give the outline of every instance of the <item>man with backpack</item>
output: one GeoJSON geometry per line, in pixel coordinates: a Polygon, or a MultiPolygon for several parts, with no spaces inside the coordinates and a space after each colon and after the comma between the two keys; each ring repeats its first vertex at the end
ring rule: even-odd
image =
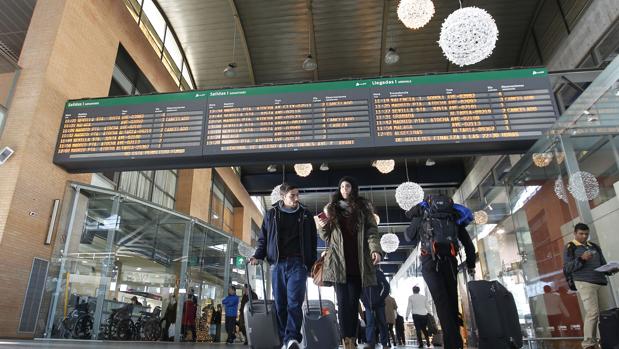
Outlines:
{"type": "Polygon", "coordinates": [[[379,341],[376,335],[378,329],[381,346],[385,348],[389,345],[387,323],[385,315],[385,299],[390,295],[390,285],[382,271],[376,268],[377,281],[377,285],[364,288],[362,291],[361,301],[362,301],[365,309],[366,327],[366,339],[369,349],[373,349],[379,341]]]}
{"type": "Polygon", "coordinates": [[[458,263],[456,258],[459,252],[459,242],[464,246],[466,257],[466,264],[469,274],[474,273],[475,263],[475,248],[465,228],[472,220],[472,212],[464,206],[454,204],[450,198],[442,195],[434,195],[427,198],[406,213],[411,222],[405,233],[406,240],[412,242],[415,247],[420,242],[422,274],[431,294],[437,309],[437,314],[443,330],[444,349],[463,349],[463,343],[459,328],[458,296],[457,283],[458,263]]]}
{"type": "Polygon", "coordinates": [[[600,309],[608,309],[612,304],[609,293],[606,287],[607,283],[607,274],[594,270],[607,263],[598,244],[588,241],[589,235],[589,227],[583,223],[578,223],[574,228],[574,235],[575,239],[569,242],[565,248],[564,259],[564,272],[570,289],[577,290],[582,301],[585,312],[584,321],[584,340],[581,346],[586,349],[591,348],[595,348],[597,344],[597,333],[598,321],[600,309]]]}

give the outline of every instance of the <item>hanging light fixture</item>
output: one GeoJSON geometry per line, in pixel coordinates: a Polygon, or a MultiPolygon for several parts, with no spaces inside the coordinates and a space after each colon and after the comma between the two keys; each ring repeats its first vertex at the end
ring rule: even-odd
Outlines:
{"type": "Polygon", "coordinates": [[[237,248],[240,255],[246,258],[251,258],[254,254],[256,249],[243,243],[240,243],[237,248]]]}
{"type": "Polygon", "coordinates": [[[426,166],[430,167],[435,165],[436,163],[433,159],[429,158],[426,161],[425,166],[426,166]]]}
{"type": "Polygon", "coordinates": [[[554,187],[554,191],[557,197],[561,200],[566,203],[568,202],[568,199],[564,184],[562,178],[559,176],[555,181],[554,187]]]}
{"type": "Polygon", "coordinates": [[[447,59],[456,65],[463,66],[477,63],[490,56],[495,47],[498,36],[498,30],[495,22],[492,16],[485,10],[475,7],[468,7],[462,8],[462,7],[450,14],[445,20],[442,25],[440,36],[438,43],[447,59]]]}
{"type": "Polygon", "coordinates": [[[581,201],[589,201],[594,199],[598,196],[600,191],[599,184],[596,177],[592,174],[588,172],[584,171],[578,171],[571,176],[570,177],[568,187],[569,191],[576,200],[581,201]]]}
{"type": "Polygon", "coordinates": [[[410,181],[408,170],[407,161],[405,158],[405,165],[407,181],[401,184],[396,188],[395,195],[396,201],[401,208],[407,211],[424,200],[424,191],[422,187],[418,184],[410,181]]]}
{"type": "MultiPolygon", "coordinates": [[[[308,23],[308,53],[302,64],[302,69],[306,71],[312,71],[316,70],[318,65],[316,61],[312,55],[312,21],[310,20],[308,23]]],[[[311,10],[311,1],[309,1],[307,10],[311,20],[312,16],[311,15],[312,8],[311,10]]]]}
{"type": "Polygon", "coordinates": [[[380,218],[378,214],[374,213],[373,215],[377,225],[381,224],[380,223],[380,218]]]}
{"type": "Polygon", "coordinates": [[[317,63],[310,53],[308,54],[302,64],[302,68],[307,71],[313,71],[317,69],[317,63]]]}
{"type": "Polygon", "coordinates": [[[301,164],[295,164],[294,167],[296,174],[301,177],[307,177],[312,171],[313,167],[311,163],[303,163],[301,164]]]}
{"type": "Polygon", "coordinates": [[[381,237],[380,242],[381,248],[387,253],[391,253],[396,251],[399,246],[399,239],[397,235],[393,233],[387,233],[381,237]]]}
{"type": "Polygon", "coordinates": [[[435,9],[433,2],[430,0],[400,0],[397,10],[397,14],[400,21],[409,29],[418,29],[426,25],[434,15],[435,9]]]}
{"type": "Polygon", "coordinates": [[[271,200],[271,204],[274,204],[281,200],[282,200],[281,185],[276,185],[273,189],[271,194],[270,196],[271,200]]]}
{"type": "Polygon", "coordinates": [[[319,169],[322,171],[328,171],[330,169],[328,163],[324,162],[320,165],[319,169]]]}
{"type": "Polygon", "coordinates": [[[554,156],[556,161],[558,165],[562,164],[565,159],[565,153],[560,151],[555,150],[555,152],[554,156]]]}
{"type": "Polygon", "coordinates": [[[273,173],[277,171],[277,169],[276,165],[272,164],[270,165],[268,165],[267,170],[268,172],[273,173]]]}
{"type": "Polygon", "coordinates": [[[236,37],[237,33],[237,27],[235,18],[233,17],[234,30],[233,43],[232,58],[231,63],[228,64],[224,70],[223,73],[226,78],[233,78],[237,76],[237,72],[235,60],[236,37]]]}
{"type": "Polygon", "coordinates": [[[486,224],[488,221],[488,214],[483,210],[479,210],[481,211],[476,211],[474,214],[474,220],[477,225],[486,224]]]}
{"type": "Polygon", "coordinates": [[[377,160],[372,163],[372,166],[376,167],[378,171],[384,174],[385,174],[389,173],[393,171],[395,166],[395,161],[392,159],[388,160],[377,160]]]}
{"type": "Polygon", "coordinates": [[[392,65],[398,62],[400,58],[399,54],[398,54],[394,48],[389,48],[385,55],[384,60],[386,65],[392,65]]]}
{"type": "Polygon", "coordinates": [[[532,159],[535,166],[540,167],[540,168],[548,166],[552,161],[553,157],[553,153],[549,152],[544,152],[546,153],[536,153],[532,154],[532,159]]]}

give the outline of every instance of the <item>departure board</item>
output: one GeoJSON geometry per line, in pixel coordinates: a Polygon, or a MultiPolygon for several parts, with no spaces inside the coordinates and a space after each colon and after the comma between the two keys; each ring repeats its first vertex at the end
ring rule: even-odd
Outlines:
{"type": "Polygon", "coordinates": [[[183,158],[202,158],[202,139],[205,116],[204,105],[206,101],[206,92],[180,94],[167,94],[116,98],[69,102],[65,108],[54,162],[63,164],[68,168],[72,168],[75,163],[79,168],[85,164],[104,164],[108,161],[122,161],[123,166],[130,167],[134,166],[161,165],[161,160],[169,159],[168,163],[174,163],[183,158]]]}
{"type": "Polygon", "coordinates": [[[336,82],[299,85],[285,87],[279,86],[223,91],[212,91],[209,95],[205,154],[210,155],[233,153],[262,152],[283,152],[327,148],[369,147],[373,145],[370,128],[372,123],[367,89],[356,87],[354,82],[336,82]]]}
{"type": "Polygon", "coordinates": [[[60,128],[54,162],[72,172],[90,172],[111,169],[117,170],[204,167],[284,161],[319,161],[354,157],[372,159],[378,156],[409,156],[433,154],[472,154],[522,152],[552,126],[558,115],[546,69],[516,69],[509,70],[295,84],[199,91],[126,97],[67,101],[60,128]]]}

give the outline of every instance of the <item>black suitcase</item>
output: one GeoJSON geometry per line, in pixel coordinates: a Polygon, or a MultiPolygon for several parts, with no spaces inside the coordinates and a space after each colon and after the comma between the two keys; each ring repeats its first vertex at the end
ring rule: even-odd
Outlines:
{"type": "Polygon", "coordinates": [[[619,349],[619,308],[612,309],[600,312],[599,319],[599,326],[601,341],[601,345],[602,349],[619,349]]]}
{"type": "Polygon", "coordinates": [[[309,349],[337,349],[340,344],[340,337],[334,302],[326,300],[322,300],[319,286],[319,300],[308,300],[306,290],[306,301],[304,309],[302,330],[303,336],[303,347],[309,349]]]}
{"type": "Polygon", "coordinates": [[[468,288],[472,304],[475,322],[477,326],[479,340],[478,349],[510,349],[521,348],[523,344],[523,338],[516,306],[513,296],[504,286],[497,281],[488,281],[481,280],[468,282],[468,288]]]}
{"type": "MultiPolygon", "coordinates": [[[[248,303],[244,310],[244,318],[248,344],[250,349],[280,349],[281,345],[274,301],[270,300],[266,301],[266,286],[263,281],[265,300],[252,299],[252,294],[251,285],[249,281],[249,271],[246,263],[246,271],[247,283],[249,286],[248,298],[249,297],[248,303]]],[[[259,263],[262,275],[262,280],[266,280],[264,276],[264,269],[262,263],[259,263]]]]}

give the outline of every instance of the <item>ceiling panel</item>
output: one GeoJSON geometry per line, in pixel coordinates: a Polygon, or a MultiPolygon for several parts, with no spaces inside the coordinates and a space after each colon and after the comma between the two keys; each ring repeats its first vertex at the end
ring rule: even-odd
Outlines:
{"type": "Polygon", "coordinates": [[[0,49],[9,55],[13,60],[18,61],[26,35],[35,5],[37,0],[2,0],[0,3],[0,49]]]}

